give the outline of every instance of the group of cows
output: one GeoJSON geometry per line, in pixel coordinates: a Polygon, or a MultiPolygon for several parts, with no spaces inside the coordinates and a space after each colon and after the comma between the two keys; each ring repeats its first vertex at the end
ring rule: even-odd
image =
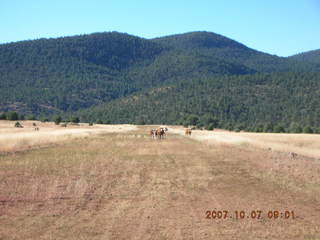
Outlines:
{"type": "MultiPolygon", "coordinates": [[[[150,132],[150,136],[154,139],[162,139],[164,138],[166,133],[168,130],[169,129],[165,127],[161,127],[157,129],[151,129],[150,132]]],[[[191,136],[191,130],[190,128],[186,128],[185,131],[185,135],[187,135],[191,136]]]]}
{"type": "Polygon", "coordinates": [[[151,137],[154,139],[162,139],[164,138],[166,133],[168,130],[168,128],[164,127],[163,127],[156,129],[152,129],[150,132],[151,137]]]}

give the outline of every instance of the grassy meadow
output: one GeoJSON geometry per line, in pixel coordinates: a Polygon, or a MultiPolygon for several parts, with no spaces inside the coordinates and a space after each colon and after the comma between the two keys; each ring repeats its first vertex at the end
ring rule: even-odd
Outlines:
{"type": "MultiPolygon", "coordinates": [[[[40,125],[40,131],[36,132],[31,128],[17,129],[1,128],[1,142],[6,143],[4,134],[30,133],[23,145],[14,145],[14,140],[19,141],[19,137],[10,139],[0,155],[0,239],[142,239],[320,239],[320,185],[319,159],[300,154],[292,160],[285,150],[274,149],[269,150],[258,145],[209,140],[214,134],[221,135],[220,131],[206,132],[194,132],[191,137],[182,136],[182,128],[170,127],[166,138],[162,140],[152,139],[147,132],[154,126],[131,126],[127,125],[107,126],[75,126],[64,129],[47,122],[47,127],[40,125]],[[263,219],[246,218],[236,219],[233,212],[242,210],[248,213],[254,210],[262,210],[263,219]],[[269,211],[294,211],[295,219],[269,218],[265,214],[269,211]],[[206,219],[207,210],[228,211],[234,218],[218,219],[206,219]],[[75,131],[58,134],[55,140],[50,133],[69,130],[75,131]],[[198,138],[201,134],[210,136],[204,139],[198,138]],[[28,148],[18,151],[26,143],[28,148]]],[[[310,145],[303,135],[300,146],[297,141],[292,144],[301,148],[316,147],[311,140],[310,145]]],[[[281,134],[273,144],[287,143],[287,138],[281,140],[281,134]]],[[[245,133],[236,133],[240,137],[249,138],[245,133]]],[[[262,140],[263,134],[251,138],[262,140]]],[[[235,133],[224,132],[225,138],[235,133]]],[[[271,140],[266,134],[266,143],[271,140]]]]}

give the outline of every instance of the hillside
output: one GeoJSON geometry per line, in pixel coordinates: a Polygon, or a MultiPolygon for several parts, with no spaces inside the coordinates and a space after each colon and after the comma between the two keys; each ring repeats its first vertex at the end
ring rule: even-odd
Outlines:
{"type": "Polygon", "coordinates": [[[294,55],[288,58],[295,60],[295,61],[306,62],[316,64],[319,66],[320,66],[320,49],[316,50],[315,50],[302,53],[294,55]]]}
{"type": "Polygon", "coordinates": [[[189,51],[201,53],[209,56],[244,65],[245,66],[258,72],[284,72],[293,71],[297,72],[314,71],[320,71],[320,66],[313,62],[305,63],[301,61],[297,62],[295,59],[280,57],[261,52],[250,48],[240,43],[221,35],[209,32],[192,32],[190,33],[180,34],[159,38],[153,39],[154,42],[173,48],[183,49],[189,51]]]}
{"type": "Polygon", "coordinates": [[[218,76],[211,78],[196,79],[191,81],[181,81],[174,84],[135,94],[129,97],[117,100],[79,113],[85,121],[90,121],[97,119],[104,119],[109,122],[132,123],[157,123],[182,124],[192,115],[199,119],[194,122],[204,125],[208,124],[208,118],[216,119],[216,127],[236,129],[237,128],[251,130],[263,130],[266,126],[271,124],[272,128],[279,124],[285,128],[297,128],[296,124],[304,127],[306,125],[320,127],[318,120],[320,116],[319,105],[320,73],[283,73],[263,74],[259,73],[254,75],[218,76]]]}
{"type": "Polygon", "coordinates": [[[318,103],[316,90],[308,89],[312,84],[318,87],[320,67],[317,57],[318,51],[285,58],[257,51],[226,37],[214,33],[204,32],[193,32],[152,39],[147,39],[116,32],[111,32],[52,39],[41,39],[0,45],[0,112],[15,111],[19,113],[51,116],[57,114],[68,116],[82,113],[82,120],[94,121],[98,119],[115,122],[165,122],[176,123],[189,114],[214,114],[220,121],[232,124],[243,123],[248,126],[267,122],[263,119],[266,115],[269,122],[291,122],[297,117],[297,121],[305,123],[303,119],[314,118],[314,104],[318,103]],[[309,100],[300,104],[297,95],[290,96],[291,91],[287,89],[292,89],[309,100]],[[154,109],[148,105],[149,102],[163,109],[154,113],[154,109]],[[171,89],[158,95],[151,94],[160,89],[171,89]],[[261,76],[268,76],[261,87],[259,83],[261,76]],[[289,78],[294,75],[299,77],[293,84],[289,78]],[[235,85],[230,95],[230,82],[235,85]],[[277,102],[271,102],[275,99],[282,99],[277,102]],[[265,98],[266,91],[271,94],[265,98]],[[290,110],[279,111],[285,107],[290,110]],[[302,57],[310,59],[306,62],[302,57]],[[271,74],[265,75],[259,73],[271,74]]]}

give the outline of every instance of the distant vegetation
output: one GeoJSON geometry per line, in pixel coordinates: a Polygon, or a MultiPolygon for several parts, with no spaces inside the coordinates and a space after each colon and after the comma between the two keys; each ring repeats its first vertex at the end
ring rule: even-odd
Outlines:
{"type": "Polygon", "coordinates": [[[320,49],[286,58],[260,52],[249,48],[242,44],[217,34],[206,32],[194,32],[149,40],[121,33],[111,32],[54,39],[42,39],[0,45],[0,119],[17,120],[29,119],[46,121],[51,120],[58,124],[64,120],[75,123],[82,121],[94,123],[127,123],[146,124],[159,123],[192,125],[210,130],[219,127],[237,131],[276,132],[319,132],[320,49]]]}

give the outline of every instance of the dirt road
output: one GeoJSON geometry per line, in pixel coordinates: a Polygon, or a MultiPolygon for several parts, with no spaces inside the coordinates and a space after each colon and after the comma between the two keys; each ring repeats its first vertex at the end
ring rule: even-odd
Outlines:
{"type": "Polygon", "coordinates": [[[319,163],[314,159],[300,156],[293,161],[283,154],[264,150],[259,148],[254,149],[241,146],[217,144],[206,144],[180,135],[170,134],[163,140],[153,140],[147,134],[147,128],[141,128],[135,132],[125,133],[113,133],[95,137],[89,141],[85,139],[54,148],[36,150],[21,155],[0,157],[0,239],[37,239],[320,239],[320,186],[319,163]],[[206,211],[228,211],[227,218],[206,219],[206,211]],[[274,214],[268,219],[268,211],[279,211],[279,217],[275,218],[274,214]],[[261,212],[261,217],[252,218],[252,211],[261,212]],[[244,218],[237,218],[236,211],[246,213],[244,218]],[[284,218],[287,210],[291,214],[288,220],[284,218]]]}

